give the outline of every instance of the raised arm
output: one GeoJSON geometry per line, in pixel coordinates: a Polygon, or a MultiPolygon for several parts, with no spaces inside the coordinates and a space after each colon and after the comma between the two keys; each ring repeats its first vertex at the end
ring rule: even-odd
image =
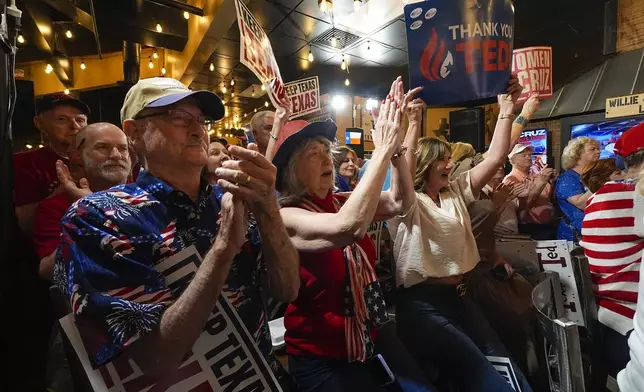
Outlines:
{"type": "Polygon", "coordinates": [[[320,251],[349,245],[363,237],[374,217],[380,199],[382,186],[392,157],[400,148],[400,140],[399,135],[402,112],[396,108],[396,103],[393,99],[393,94],[398,78],[392,85],[392,89],[382,109],[373,133],[375,149],[367,170],[362,179],[350,196],[337,213],[313,213],[300,208],[288,207],[281,209],[281,214],[288,231],[297,248],[304,251],[320,251]]]}
{"type": "MultiPolygon", "coordinates": [[[[540,105],[539,94],[535,94],[530,96],[524,104],[520,115],[516,117],[512,125],[510,140],[510,145],[508,150],[508,154],[519,140],[521,134],[538,109],[540,105]]],[[[483,155],[484,159],[488,157],[489,151],[486,151],[483,155]]]]}
{"type": "Polygon", "coordinates": [[[275,152],[276,143],[279,138],[279,135],[281,130],[288,120],[291,114],[289,109],[287,108],[278,107],[276,110],[272,129],[270,135],[270,139],[267,148],[266,153],[266,157],[270,163],[273,159],[275,152]]]}
{"type": "Polygon", "coordinates": [[[488,153],[487,157],[470,171],[471,185],[474,194],[478,194],[481,190],[492,178],[498,169],[504,162],[507,156],[510,146],[510,137],[512,125],[514,118],[513,113],[516,101],[521,91],[521,88],[516,77],[512,75],[507,93],[498,96],[500,111],[488,153]]]}

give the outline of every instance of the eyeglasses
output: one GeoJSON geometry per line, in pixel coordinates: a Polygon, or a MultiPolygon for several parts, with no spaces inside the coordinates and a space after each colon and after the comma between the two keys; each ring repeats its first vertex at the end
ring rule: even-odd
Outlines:
{"type": "Polygon", "coordinates": [[[167,110],[165,111],[135,117],[136,120],[159,116],[163,116],[163,120],[169,123],[186,128],[192,126],[195,121],[201,126],[207,129],[211,128],[214,122],[213,118],[206,116],[195,116],[188,112],[181,110],[167,110]]]}

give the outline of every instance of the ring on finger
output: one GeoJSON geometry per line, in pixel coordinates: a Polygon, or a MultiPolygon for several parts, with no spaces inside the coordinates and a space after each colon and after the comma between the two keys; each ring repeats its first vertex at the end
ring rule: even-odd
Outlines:
{"type": "Polygon", "coordinates": [[[252,178],[250,175],[248,175],[244,183],[244,185],[248,185],[251,182],[252,178]]]}

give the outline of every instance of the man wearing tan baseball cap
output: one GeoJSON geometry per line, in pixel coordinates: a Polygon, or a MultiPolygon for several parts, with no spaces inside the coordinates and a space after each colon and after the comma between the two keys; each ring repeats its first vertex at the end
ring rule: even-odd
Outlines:
{"type": "MultiPolygon", "coordinates": [[[[299,256],[292,244],[280,216],[275,193],[276,168],[258,152],[232,145],[228,150],[235,160],[224,161],[217,171],[218,183],[214,188],[200,175],[207,162],[208,132],[214,121],[223,118],[224,109],[220,98],[208,91],[191,91],[178,81],[166,77],[140,80],[127,94],[121,112],[124,130],[145,164],[135,182],[90,195],[72,206],[62,221],[61,256],[57,260],[55,280],[70,299],[78,328],[93,367],[102,366],[125,352],[147,376],[171,376],[191,352],[202,353],[203,347],[191,351],[195,342],[213,341],[212,347],[238,347],[241,340],[245,342],[239,355],[250,360],[258,351],[264,358],[253,363],[270,385],[276,378],[266,376],[272,372],[281,382],[284,372],[274,355],[262,295],[263,290],[284,303],[294,300],[299,290],[299,256]],[[229,324],[228,328],[215,327],[217,315],[236,313],[244,326],[229,324]],[[253,223],[249,224],[248,211],[253,213],[253,223]],[[257,280],[263,276],[264,288],[257,280]],[[228,301],[219,300],[220,292],[228,301]]],[[[206,369],[223,383],[239,376],[231,362],[206,369]]]]}

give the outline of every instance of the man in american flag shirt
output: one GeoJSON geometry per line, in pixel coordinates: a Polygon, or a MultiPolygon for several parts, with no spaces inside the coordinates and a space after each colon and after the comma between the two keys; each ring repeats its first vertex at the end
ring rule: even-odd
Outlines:
{"type": "Polygon", "coordinates": [[[291,243],[280,216],[275,196],[276,168],[258,152],[232,146],[229,151],[236,158],[217,170],[218,185],[213,188],[200,174],[207,161],[208,129],[225,114],[220,98],[208,91],[191,91],[178,81],[168,78],[150,78],[138,82],[127,94],[121,113],[124,131],[146,164],[135,182],[88,195],[71,206],[62,221],[62,236],[55,263],[55,281],[70,301],[76,323],[93,367],[98,367],[111,361],[126,351],[146,375],[163,375],[176,369],[197,340],[221,292],[234,307],[269,365],[279,378],[282,370],[274,356],[261,293],[266,289],[276,298],[288,302],[294,300],[299,288],[299,256],[291,243]],[[182,292],[171,291],[157,269],[160,263],[172,256],[187,254],[193,248],[203,261],[182,292]]]}

